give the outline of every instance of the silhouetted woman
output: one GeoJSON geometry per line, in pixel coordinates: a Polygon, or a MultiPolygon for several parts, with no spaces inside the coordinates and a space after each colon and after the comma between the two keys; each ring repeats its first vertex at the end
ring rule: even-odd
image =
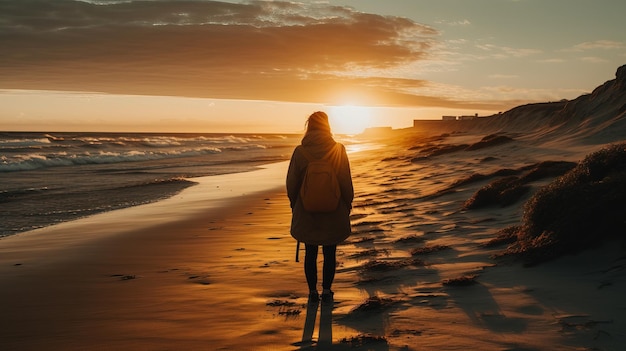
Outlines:
{"type": "Polygon", "coordinates": [[[286,179],[287,192],[292,210],[291,235],[297,240],[305,244],[305,257],[304,268],[309,290],[309,301],[317,301],[319,297],[317,290],[317,264],[318,246],[322,246],[324,260],[323,264],[322,301],[332,301],[333,295],[331,288],[334,279],[336,267],[336,246],[351,234],[350,215],[354,193],[348,157],[344,146],[333,139],[327,114],[323,112],[315,112],[306,121],[306,131],[300,145],[296,147],[292,155],[286,179]],[[300,189],[309,160],[311,156],[316,159],[327,157],[335,169],[341,192],[341,197],[337,208],[330,212],[309,212],[305,210],[299,196],[300,189]]]}

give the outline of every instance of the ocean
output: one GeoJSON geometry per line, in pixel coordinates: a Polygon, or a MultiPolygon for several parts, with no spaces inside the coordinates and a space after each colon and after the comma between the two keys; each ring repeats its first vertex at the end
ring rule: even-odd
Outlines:
{"type": "Polygon", "coordinates": [[[169,197],[194,184],[193,177],[243,172],[262,164],[288,160],[295,146],[300,143],[301,134],[224,134],[90,133],[1,132],[0,140],[0,237],[6,236],[98,213],[152,202],[169,197]]]}

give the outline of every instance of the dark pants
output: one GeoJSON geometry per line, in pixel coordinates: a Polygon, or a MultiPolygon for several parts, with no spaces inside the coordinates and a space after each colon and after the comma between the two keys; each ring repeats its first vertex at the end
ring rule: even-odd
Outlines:
{"type": "MultiPolygon", "coordinates": [[[[330,289],[334,279],[336,267],[336,245],[325,245],[322,247],[324,256],[323,265],[323,272],[322,289],[330,289]]],[[[307,245],[306,246],[304,268],[309,290],[317,290],[317,267],[318,245],[307,245]]]]}

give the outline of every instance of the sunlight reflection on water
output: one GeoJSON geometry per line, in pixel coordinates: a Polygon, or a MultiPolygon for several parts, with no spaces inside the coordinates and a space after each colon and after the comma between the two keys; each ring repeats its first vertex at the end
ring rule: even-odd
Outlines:
{"type": "Polygon", "coordinates": [[[349,154],[366,151],[382,148],[383,146],[382,144],[372,143],[364,143],[360,144],[349,144],[345,145],[347,153],[349,154]]]}

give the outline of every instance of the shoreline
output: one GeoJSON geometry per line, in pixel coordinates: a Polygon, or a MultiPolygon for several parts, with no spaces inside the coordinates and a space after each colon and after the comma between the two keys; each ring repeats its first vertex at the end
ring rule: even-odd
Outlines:
{"type": "MultiPolygon", "coordinates": [[[[111,235],[120,235],[120,232],[128,232],[196,216],[200,213],[228,205],[233,200],[238,197],[266,191],[284,186],[282,182],[287,168],[288,160],[259,166],[251,171],[193,178],[189,179],[197,184],[187,188],[170,197],[150,203],[103,212],[69,221],[6,236],[0,238],[0,248],[11,246],[28,245],[32,248],[43,247],[50,249],[55,246],[61,246],[69,243],[93,240],[111,235]],[[79,236],[73,234],[89,229],[90,236],[79,236]]],[[[7,256],[1,255],[0,260],[4,260],[7,256]]]]}
{"type": "Polygon", "coordinates": [[[251,171],[265,164],[286,161],[287,152],[295,142],[295,135],[268,134],[264,135],[213,133],[170,134],[164,133],[92,133],[58,133],[50,139],[48,133],[21,133],[13,137],[6,135],[0,138],[0,149],[5,157],[0,164],[0,181],[3,185],[0,195],[0,200],[4,206],[4,213],[0,214],[0,238],[86,217],[95,214],[156,202],[170,197],[193,184],[194,178],[251,171]]]}

